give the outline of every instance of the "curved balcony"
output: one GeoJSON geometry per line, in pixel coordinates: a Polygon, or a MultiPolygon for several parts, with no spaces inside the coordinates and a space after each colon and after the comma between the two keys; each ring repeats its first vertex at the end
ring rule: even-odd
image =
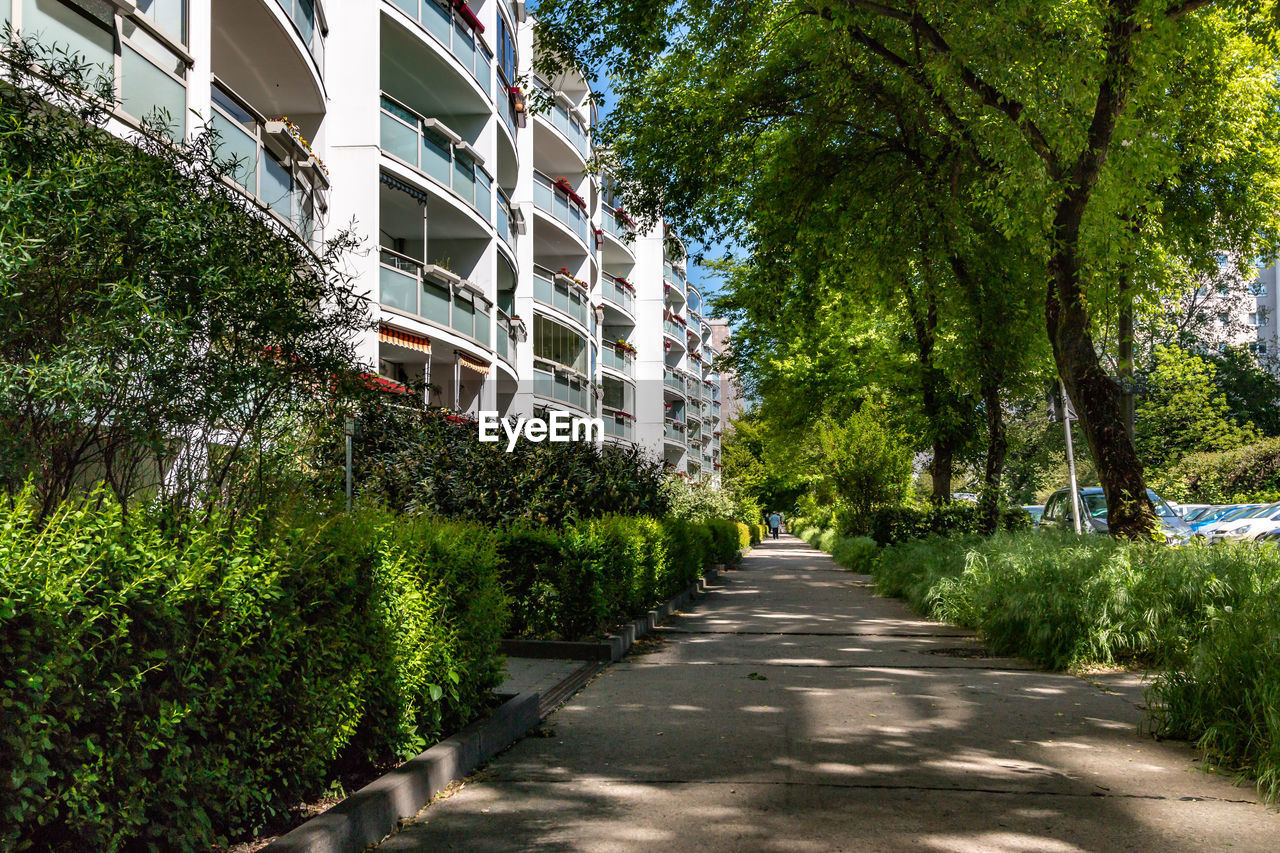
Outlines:
{"type": "Polygon", "coordinates": [[[563,185],[542,173],[534,172],[534,207],[563,229],[564,233],[576,238],[578,242],[576,246],[570,241],[556,238],[553,233],[540,241],[546,254],[554,255],[585,254],[593,257],[590,218],[586,215],[585,204],[571,196],[563,185]]]}
{"type": "Polygon", "coordinates": [[[589,378],[574,370],[544,359],[535,359],[534,370],[534,394],[548,400],[569,406],[585,414],[589,411],[591,398],[591,386],[589,378]]]}
{"type": "Polygon", "coordinates": [[[536,126],[541,126],[553,134],[569,155],[582,163],[586,162],[590,155],[589,131],[586,124],[572,107],[572,102],[540,79],[534,78],[534,85],[546,97],[552,101],[551,110],[538,112],[535,119],[536,126]]]}
{"type": "Polygon", "coordinates": [[[471,340],[488,354],[491,350],[491,304],[474,286],[462,281],[450,272],[434,265],[427,265],[414,258],[383,248],[380,252],[379,287],[379,303],[385,308],[471,340]]]}
{"type": "Polygon", "coordinates": [[[383,154],[401,162],[443,189],[449,190],[448,195],[463,203],[487,225],[492,221],[493,182],[476,150],[438,119],[424,117],[384,94],[381,101],[381,124],[380,143],[383,154]]]}
{"type": "Polygon", "coordinates": [[[603,368],[613,371],[621,377],[634,382],[635,366],[635,355],[628,351],[617,346],[617,344],[609,341],[603,341],[601,349],[601,363],[603,368]]]}
{"type": "Polygon", "coordinates": [[[683,378],[673,368],[664,366],[663,384],[664,386],[664,396],[676,398],[683,400],[685,391],[685,383],[683,378]]]}
{"type": "Polygon", "coordinates": [[[588,334],[589,324],[588,316],[591,310],[590,299],[586,290],[569,276],[535,268],[533,297],[540,307],[551,308],[576,322],[584,336],[588,334]]]}
{"type": "Polygon", "coordinates": [[[258,204],[286,224],[304,241],[311,242],[319,238],[315,225],[327,209],[328,176],[322,164],[311,153],[292,128],[284,122],[268,120],[225,87],[215,84],[212,90],[211,128],[219,134],[217,157],[231,168],[229,176],[258,204]]]}
{"type": "Polygon", "coordinates": [[[607,311],[611,311],[618,314],[627,322],[631,324],[635,324],[635,291],[625,278],[606,271],[602,277],[602,304],[607,311]]]}
{"type": "Polygon", "coordinates": [[[682,449],[686,447],[685,425],[682,421],[671,419],[665,421],[664,438],[665,441],[676,445],[682,449]]]}
{"type": "Polygon", "coordinates": [[[429,36],[429,41],[442,57],[450,57],[449,64],[459,66],[466,72],[469,79],[489,100],[493,100],[492,81],[493,54],[482,35],[476,30],[476,22],[471,20],[452,3],[435,0],[384,0],[384,5],[395,10],[413,25],[413,32],[421,36],[429,36]]]}
{"type": "Polygon", "coordinates": [[[602,407],[605,437],[623,441],[634,441],[634,418],[623,412],[605,406],[602,407]]]}
{"type": "Polygon", "coordinates": [[[211,67],[215,75],[228,86],[268,115],[293,117],[325,114],[327,101],[324,83],[324,45],[327,28],[322,7],[312,0],[217,0],[212,6],[211,67]]]}

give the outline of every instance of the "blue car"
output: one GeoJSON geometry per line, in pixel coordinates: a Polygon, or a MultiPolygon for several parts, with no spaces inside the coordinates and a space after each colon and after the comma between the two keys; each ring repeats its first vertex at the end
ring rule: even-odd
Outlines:
{"type": "Polygon", "coordinates": [[[1261,505],[1255,504],[1237,505],[1225,506],[1199,517],[1190,523],[1193,530],[1200,532],[1203,527],[1221,521],[1232,521],[1261,505]]]}

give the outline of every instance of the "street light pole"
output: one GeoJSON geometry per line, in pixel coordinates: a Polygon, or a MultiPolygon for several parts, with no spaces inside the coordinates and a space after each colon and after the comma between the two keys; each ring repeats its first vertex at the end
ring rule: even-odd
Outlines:
{"type": "Polygon", "coordinates": [[[1082,503],[1079,498],[1071,428],[1070,426],[1072,410],[1064,383],[1060,383],[1062,400],[1063,419],[1069,475],[1069,482],[1073,511],[1074,529],[1077,534],[1082,534],[1082,526],[1081,515],[1082,503]]]}
{"type": "Polygon", "coordinates": [[[344,419],[345,447],[345,477],[346,509],[349,514],[352,508],[353,484],[353,476],[352,472],[353,462],[353,439],[356,422],[355,418],[349,416],[344,419]]]}

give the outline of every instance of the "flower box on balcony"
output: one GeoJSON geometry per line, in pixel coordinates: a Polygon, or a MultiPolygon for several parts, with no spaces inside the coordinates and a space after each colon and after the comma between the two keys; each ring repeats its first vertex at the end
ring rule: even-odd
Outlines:
{"type": "Polygon", "coordinates": [[[615,216],[620,218],[633,230],[637,228],[635,221],[620,207],[615,209],[615,216]]]}
{"type": "Polygon", "coordinates": [[[436,264],[427,264],[422,267],[422,273],[425,278],[431,278],[447,286],[460,284],[462,280],[461,277],[444,267],[436,264]]]}
{"type": "Polygon", "coordinates": [[[584,210],[587,206],[585,201],[574,189],[572,185],[567,178],[562,177],[558,177],[555,182],[555,186],[562,191],[577,205],[584,210]]]}

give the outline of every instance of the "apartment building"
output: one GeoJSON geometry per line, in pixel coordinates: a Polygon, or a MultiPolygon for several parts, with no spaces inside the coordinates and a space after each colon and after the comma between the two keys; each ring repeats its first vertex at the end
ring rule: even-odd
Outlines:
{"type": "Polygon", "coordinates": [[[0,0],[5,19],[18,32],[78,53],[113,79],[120,105],[116,130],[125,133],[159,108],[169,114],[174,137],[217,129],[225,152],[240,163],[233,178],[262,209],[314,244],[350,225],[364,238],[368,250],[348,258],[352,271],[375,307],[377,328],[361,341],[361,358],[388,380],[424,387],[423,405],[470,413],[533,414],[557,410],[604,419],[606,442],[635,442],[692,480],[718,481],[721,390],[700,293],[685,280],[683,244],[662,222],[642,234],[617,202],[608,175],[594,169],[591,88],[579,74],[545,81],[533,76],[534,32],[524,4],[495,0],[0,0]],[[531,79],[539,95],[518,86],[531,79]]]}

